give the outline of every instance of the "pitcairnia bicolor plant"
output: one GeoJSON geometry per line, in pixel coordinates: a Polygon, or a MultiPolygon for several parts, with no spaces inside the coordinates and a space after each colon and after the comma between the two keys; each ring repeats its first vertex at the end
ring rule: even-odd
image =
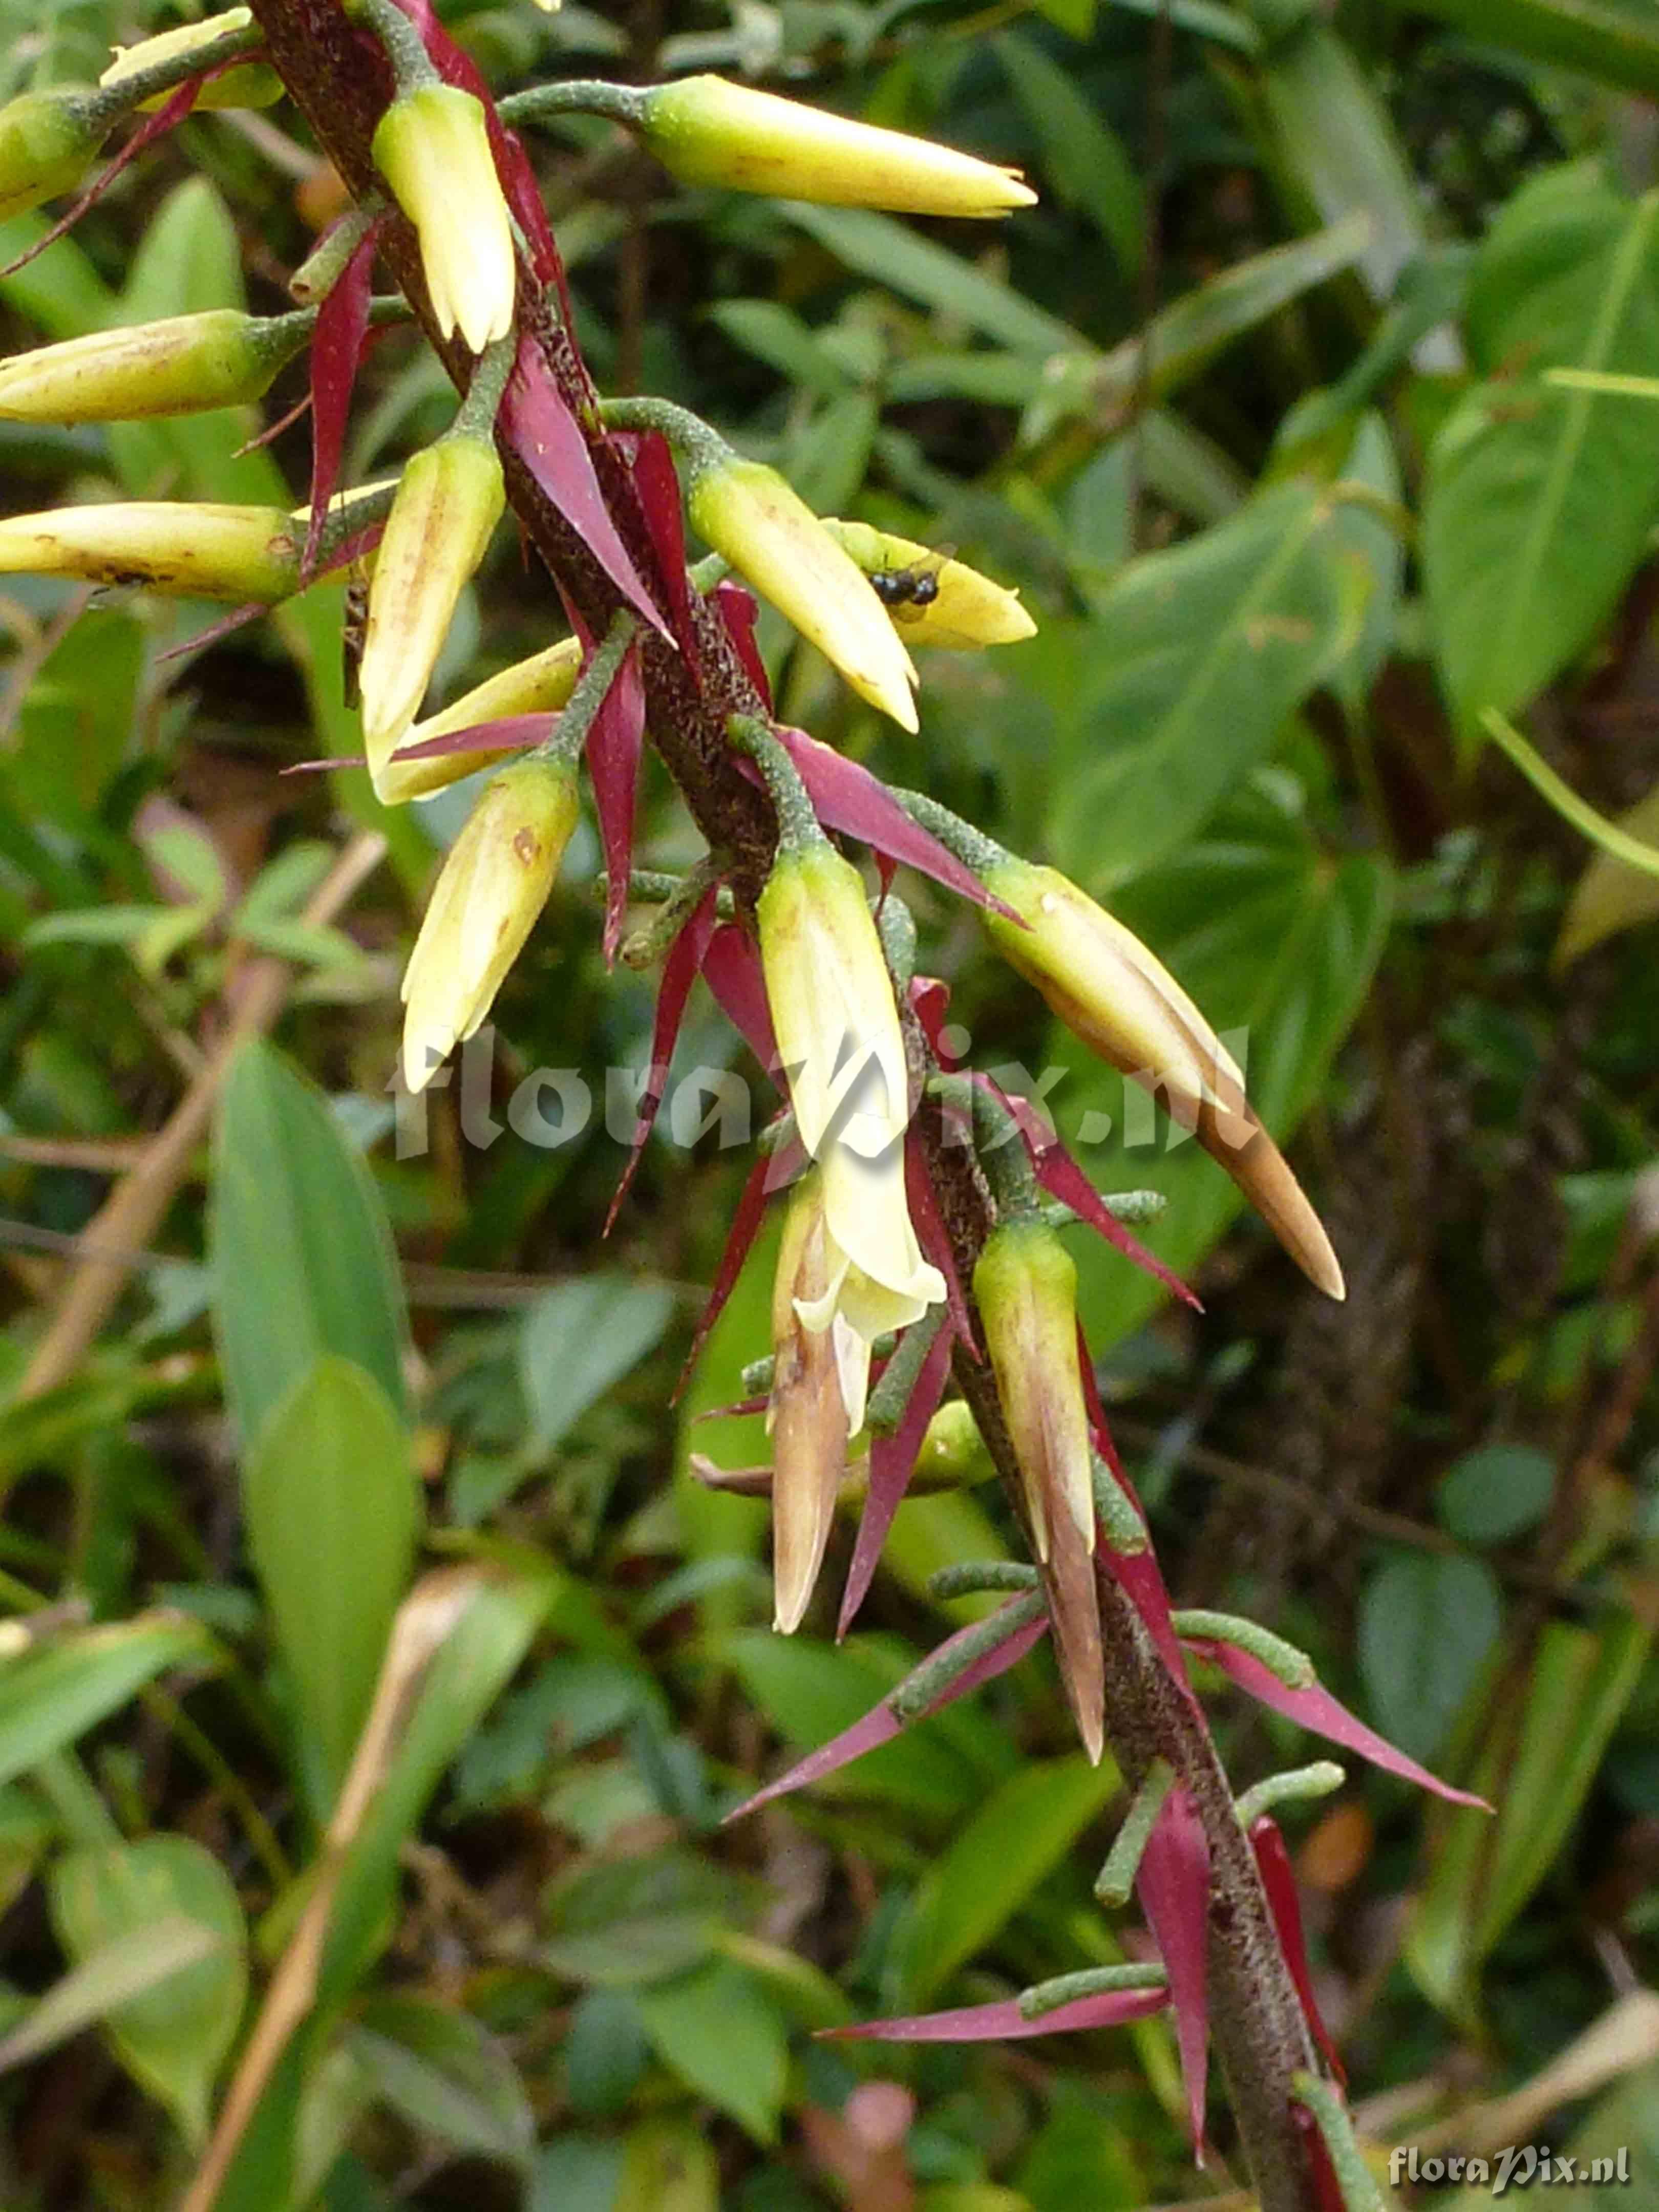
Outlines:
{"type": "Polygon", "coordinates": [[[702,76],[654,88],[559,82],[497,104],[422,0],[258,0],[120,56],[99,88],[31,94],[0,112],[0,214],[73,193],[109,132],[143,112],[122,150],[64,219],[191,104],[293,98],[353,200],[295,280],[295,312],[268,321],[220,312],[51,345],[0,367],[0,417],[69,424],[216,407],[259,396],[284,362],[309,349],[313,463],[308,507],[296,512],[166,503],[74,507],[0,521],[0,565],[215,598],[257,611],[349,559],[372,566],[361,674],[364,752],[380,798],[396,805],[498,762],[436,882],[404,977],[404,1079],[415,1091],[481,1022],[545,903],[579,814],[584,763],[605,854],[605,948],[663,963],[651,1063],[629,1172],[650,1131],[691,981],[700,973],[776,1084],[779,1111],[754,1160],[703,1327],[719,1312],[769,1205],[784,1209],[768,1352],[751,1377],[772,1455],[747,1480],[772,1498],[775,1626],[796,1630],[818,1581],[835,1514],[851,1497],[862,1509],[840,1621],[856,1614],[905,1487],[992,1465],[1029,1540],[1030,1564],[951,1570],[948,1588],[1004,1590],[1002,1607],[953,1637],[867,1717],[762,1794],[801,1786],[1006,1668],[1048,1635],[1087,1756],[1112,1748],[1131,1796],[1098,1894],[1145,1912],[1156,1962],[1082,1972],[999,2005],[853,2030],[907,2039],[1052,2033],[1174,2009],[1196,2153],[1203,2154],[1208,2051],[1218,2057],[1242,2161],[1267,2212],[1375,2202],[1309,1984],[1288,1863],[1271,1805],[1340,1778],[1326,1764],[1232,1795],[1187,1673],[1196,1653],[1281,1714],[1432,1787],[1439,1785],[1342,1711],[1291,1647],[1231,1616],[1174,1611],[1097,1398],[1062,1229],[1085,1224],[1133,1263],[1162,1271],[1027,1103],[949,1062],[944,985],[915,971],[915,933],[888,880],[902,863],[969,903],[1001,953],[1096,1054],[1153,1092],[1237,1182],[1317,1287],[1343,1296],[1339,1260],[1211,1025],[1151,951],[1073,884],[775,719],[753,629],[759,593],[876,709],[914,731],[918,678],[906,645],[975,648],[1018,640],[1033,627],[1015,596],[962,563],[812,512],[781,477],[678,406],[600,395],[577,348],[557,246],[516,129],[571,111],[614,120],[685,181],[940,216],[997,218],[1032,198],[1019,178],[980,160],[702,76]],[[550,574],[571,633],[423,721],[425,695],[461,593],[508,507],[550,574]],[[413,315],[462,392],[453,427],[384,487],[337,483],[355,373],[377,324],[413,315]],[[707,854],[682,879],[635,877],[630,865],[636,781],[647,739],[678,785],[707,854]],[[708,555],[688,566],[687,520],[708,555]],[[848,852],[872,856],[878,896],[848,852]]]}

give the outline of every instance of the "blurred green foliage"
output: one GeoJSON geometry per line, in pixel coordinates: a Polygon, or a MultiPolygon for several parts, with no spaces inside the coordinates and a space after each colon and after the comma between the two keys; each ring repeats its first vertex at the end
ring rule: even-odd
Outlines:
{"type": "MultiPolygon", "coordinates": [[[[913,894],[977,1064],[1025,1070],[1103,1186],[1155,1187],[1169,1204],[1148,1234],[1200,1285],[1200,1318],[1098,1249],[1078,1247],[1099,1372],[1180,1601],[1251,1609],[1301,1642],[1377,1726],[1498,1806],[1431,1817],[1399,1784],[1356,1772],[1297,1844],[1322,1998],[1363,2096],[1409,2081],[1454,2142],[1468,2106],[1527,2082],[1606,2014],[1601,2072],[1581,2077],[1575,2148],[1622,2143],[1656,2196],[1651,2013],[1612,2004],[1659,1973],[1653,891],[1599,861],[1568,958],[1551,958],[1588,853],[1480,739],[1486,709],[1520,716],[1566,777],[1603,813],[1643,799],[1659,768],[1659,411],[1569,388],[1553,368],[1659,373],[1659,32],[1638,0],[872,0],[598,11],[444,8],[499,90],[542,74],[708,67],[1019,163],[1042,202],[996,232],[675,191],[604,126],[572,118],[534,145],[602,381],[696,407],[824,510],[935,543],[1021,588],[1041,627],[1029,645],[977,659],[929,656],[921,737],[881,726],[768,617],[781,712],[1107,895],[1205,1006],[1297,1156],[1336,1240],[1350,1297],[1321,1305],[1201,1156],[1043,1018],[931,890],[913,894]]],[[[284,778],[358,742],[340,675],[341,584],[325,580],[265,623],[193,643],[212,610],[9,577],[0,595],[0,2203],[132,2212],[176,2203],[274,1987],[295,2005],[219,2201],[539,2212],[1074,2212],[1190,2194],[1168,2033],[884,2054],[811,2033],[872,2013],[1006,1993],[1120,1953],[1089,1898],[1116,1778],[1076,1757],[1046,1656],[819,1789],[729,1831],[719,1826],[785,1755],[814,1747],[868,1710],[963,1606],[926,1595],[931,1569],[1006,1547],[994,1498],[917,1499],[902,1510],[865,1626],[842,1646],[766,1628],[765,1507],[701,1489],[691,1451],[742,1466],[765,1449],[757,1424],[699,1416],[744,1396],[741,1370],[767,1346],[764,1244],[671,1412],[701,1290],[713,1277],[746,1156],[676,1139],[670,1115],[595,1270],[633,1094],[617,1116],[605,1071],[650,1057],[649,981],[605,975],[580,838],[566,883],[501,999],[490,1071],[433,1093],[411,1137],[392,1107],[399,959],[463,795],[384,818],[352,769],[284,778]],[[262,955],[292,963],[275,1042],[250,1038],[227,1077],[215,1132],[165,1167],[156,1132],[202,1080],[262,955]],[[27,1395],[17,1389],[60,1309],[76,1242],[127,1277],[97,1343],[27,1395]],[[554,1147],[525,1141],[509,1102],[538,1068],[591,1087],[587,1124],[554,1147]],[[390,839],[390,862],[333,923],[304,917],[353,825],[390,839]],[[143,1249],[100,1251],[101,1206],[125,1177],[167,1176],[143,1249]]],[[[70,239],[0,282],[11,348],[209,306],[283,304],[283,282],[334,208],[285,109],[191,120],[126,174],[70,239]]],[[[17,511],[64,498],[149,495],[295,502],[308,455],[249,411],[73,434],[0,426],[0,479],[17,511]]],[[[136,0],[0,0],[0,90],[94,76],[167,10],[136,0]]],[[[558,617],[506,533],[457,623],[439,683],[452,695],[556,635],[558,617]]],[[[349,465],[381,474],[448,420],[447,386],[405,334],[372,358],[349,465]]],[[[1240,1784],[1304,1753],[1288,1726],[1212,1700],[1240,1784]]],[[[674,803],[647,779],[641,856],[672,866],[693,848],[674,803]]],[[[744,1070],[740,1048],[695,1000],[676,1066],[744,1070]]],[[[0,253],[40,235],[45,218],[0,224],[0,253]]]]}

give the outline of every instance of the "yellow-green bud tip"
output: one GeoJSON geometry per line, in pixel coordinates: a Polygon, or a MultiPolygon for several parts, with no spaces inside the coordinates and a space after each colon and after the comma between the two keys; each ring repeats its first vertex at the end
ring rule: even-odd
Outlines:
{"type": "Polygon", "coordinates": [[[1034,204],[1036,196],[1017,173],[950,149],[705,75],[658,87],[646,96],[641,126],[646,143],[662,164],[684,181],[818,202],[942,216],[988,218],[1034,204]]]}

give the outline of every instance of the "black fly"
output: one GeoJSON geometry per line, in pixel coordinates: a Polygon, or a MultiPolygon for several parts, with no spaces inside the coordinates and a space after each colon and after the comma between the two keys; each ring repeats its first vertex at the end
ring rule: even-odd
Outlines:
{"type": "Polygon", "coordinates": [[[939,599],[940,569],[950,556],[949,549],[941,549],[903,568],[873,571],[867,579],[880,601],[900,619],[916,619],[939,599]]]}

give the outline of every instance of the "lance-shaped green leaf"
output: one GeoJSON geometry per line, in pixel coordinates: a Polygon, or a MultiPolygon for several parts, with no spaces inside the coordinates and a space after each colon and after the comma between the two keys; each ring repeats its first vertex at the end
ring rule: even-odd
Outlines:
{"type": "Polygon", "coordinates": [[[250,1548],[295,1692],[302,1772],[317,1777],[318,1810],[325,1811],[343,1778],[370,1705],[392,1619],[410,1576],[421,1510],[408,1436],[380,1384],[350,1360],[325,1355],[278,1401],[244,1464],[242,1493],[250,1548]]]}
{"type": "Polygon", "coordinates": [[[1203,823],[1230,790],[1267,756],[1287,717],[1356,637],[1372,576],[1362,556],[1345,541],[1338,509],[1316,484],[1298,479],[1261,493],[1233,518],[1176,549],[1133,561],[1097,599],[1095,620],[1055,649],[1046,672],[1056,698],[1056,743],[1045,764],[1052,791],[1049,830],[1054,862],[1096,895],[1158,863],[1203,823]]]}
{"type": "Polygon", "coordinates": [[[1467,741],[1483,708],[1507,712],[1528,700],[1591,643],[1635,571],[1659,512],[1659,446],[1647,403],[1548,382],[1545,372],[1557,365],[1616,373],[1647,370],[1659,356],[1659,191],[1632,203],[1613,189],[1593,164],[1571,164],[1534,179],[1503,211],[1478,255],[1467,304],[1469,351],[1486,379],[1463,396],[1431,447],[1424,499],[1422,554],[1434,646],[1443,682],[1467,741]]]}
{"type": "Polygon", "coordinates": [[[1409,0],[1412,9],[1449,23],[1478,44],[1551,63],[1649,94],[1659,93],[1659,18],[1648,0],[1409,0]]]}
{"type": "Polygon", "coordinates": [[[0,1666],[0,1782],[9,1781],[70,1743],[127,1702],[137,1690],[166,1668],[205,1661],[212,1647],[199,1624],[178,1615],[160,1613],[63,1637],[43,1648],[0,1666]]]}
{"type": "Polygon", "coordinates": [[[228,1398],[246,1443],[253,1446],[278,1403],[324,1353],[349,1359],[376,1381],[401,1419],[407,1408],[401,1361],[407,1331],[403,1297],[385,1214],[368,1170],[323,1098],[273,1047],[254,1041],[240,1050],[222,1090],[216,1139],[210,1219],[215,1322],[228,1398]]]}

